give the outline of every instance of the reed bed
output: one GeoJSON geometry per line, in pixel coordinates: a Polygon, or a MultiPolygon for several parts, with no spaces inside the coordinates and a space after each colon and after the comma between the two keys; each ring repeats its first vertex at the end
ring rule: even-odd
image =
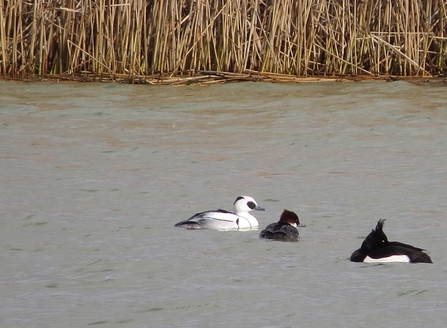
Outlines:
{"type": "Polygon", "coordinates": [[[262,80],[294,80],[304,77],[368,76],[372,78],[380,76],[444,76],[447,70],[447,3],[443,0],[186,0],[0,0],[0,75],[6,78],[54,77],[67,79],[118,80],[136,83],[165,83],[169,81],[187,81],[262,80]]]}

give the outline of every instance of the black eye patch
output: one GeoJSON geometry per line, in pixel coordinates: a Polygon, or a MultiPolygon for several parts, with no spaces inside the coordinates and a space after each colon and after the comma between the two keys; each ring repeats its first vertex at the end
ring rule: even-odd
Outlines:
{"type": "Polygon", "coordinates": [[[254,209],[256,206],[256,204],[254,202],[250,201],[246,203],[248,204],[247,205],[250,209],[254,209]]]}

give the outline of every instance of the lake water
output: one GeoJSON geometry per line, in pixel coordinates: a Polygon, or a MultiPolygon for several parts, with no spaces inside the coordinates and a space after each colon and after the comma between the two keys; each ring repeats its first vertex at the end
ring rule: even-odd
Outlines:
{"type": "Polygon", "coordinates": [[[447,246],[447,86],[440,84],[417,85],[404,82],[383,82],[284,84],[254,83],[179,87],[84,83],[32,83],[0,82],[0,323],[2,327],[416,327],[445,327],[447,320],[447,246]],[[255,213],[262,228],[278,219],[284,208],[295,211],[307,228],[300,228],[300,243],[265,242],[258,239],[259,231],[236,232],[190,231],[172,226],[199,211],[221,208],[230,210],[237,195],[252,195],[267,211],[255,213]],[[435,264],[398,264],[372,265],[349,262],[349,257],[381,218],[387,219],[384,230],[388,238],[427,249],[435,264]]]}

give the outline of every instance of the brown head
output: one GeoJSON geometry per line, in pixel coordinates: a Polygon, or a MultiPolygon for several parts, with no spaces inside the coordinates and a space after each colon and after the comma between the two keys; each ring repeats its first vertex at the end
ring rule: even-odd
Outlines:
{"type": "Polygon", "coordinates": [[[296,213],[293,212],[285,209],[281,215],[279,222],[282,223],[288,224],[293,226],[296,227],[301,226],[299,227],[304,227],[305,225],[300,224],[299,218],[296,213]]]}

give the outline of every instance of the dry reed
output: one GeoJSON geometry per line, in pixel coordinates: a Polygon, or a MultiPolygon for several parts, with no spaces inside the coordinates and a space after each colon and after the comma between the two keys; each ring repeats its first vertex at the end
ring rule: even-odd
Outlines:
{"type": "Polygon", "coordinates": [[[75,78],[84,75],[90,78],[121,79],[131,82],[141,82],[176,80],[180,76],[195,76],[199,82],[204,76],[213,77],[212,81],[218,81],[223,77],[231,80],[231,73],[238,73],[238,80],[255,80],[275,73],[293,77],[352,75],[382,76],[386,75],[409,76],[432,76],[445,74],[447,70],[447,3],[442,0],[257,0],[27,0],[0,0],[0,75],[4,77],[23,78],[52,75],[75,78]],[[210,71],[215,73],[198,75],[203,71],[210,71]]]}

